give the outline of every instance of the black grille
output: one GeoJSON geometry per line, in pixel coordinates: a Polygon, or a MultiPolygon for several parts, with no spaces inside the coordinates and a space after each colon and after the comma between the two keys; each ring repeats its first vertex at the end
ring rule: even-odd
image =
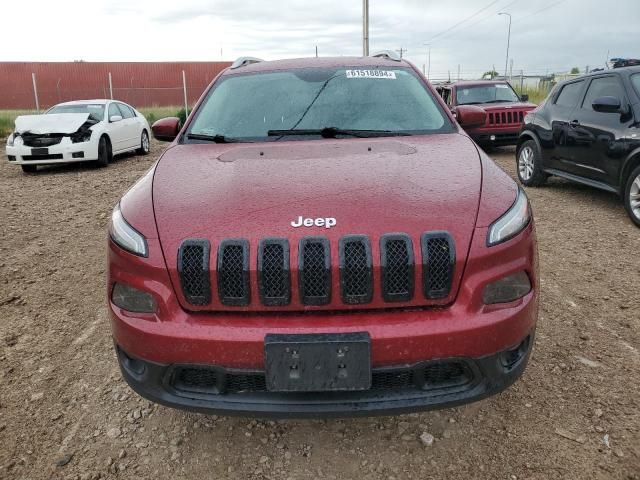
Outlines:
{"type": "Polygon", "coordinates": [[[299,286],[301,302],[307,305],[323,305],[330,302],[331,287],[330,268],[330,249],[328,239],[319,237],[310,237],[300,240],[299,257],[299,286]]]}
{"type": "Polygon", "coordinates": [[[63,138],[62,135],[52,136],[42,136],[28,135],[24,134],[26,135],[22,135],[23,141],[25,146],[34,147],[47,147],[59,144],[63,138]]]}
{"type": "Polygon", "coordinates": [[[408,301],[413,297],[414,283],[414,260],[411,240],[407,235],[401,234],[389,234],[383,236],[380,241],[381,251],[382,289],[383,296],[386,301],[408,301]]]}
{"type": "Polygon", "coordinates": [[[289,256],[289,246],[287,240],[283,239],[265,239],[260,242],[258,254],[258,282],[261,299],[263,304],[270,306],[286,305],[290,303],[290,279],[289,256]]]}
{"type": "Polygon", "coordinates": [[[37,154],[35,155],[26,155],[22,156],[22,159],[26,161],[49,160],[54,160],[63,159],[63,154],[37,154]]]}
{"type": "Polygon", "coordinates": [[[372,263],[371,250],[368,238],[361,235],[351,235],[340,238],[340,246],[339,250],[340,260],[340,274],[342,299],[344,303],[351,304],[362,304],[370,302],[372,298],[373,287],[372,274],[372,263]]]}
{"type": "Polygon", "coordinates": [[[218,293],[221,302],[226,305],[239,306],[248,305],[250,301],[250,295],[248,265],[249,247],[248,241],[241,239],[234,239],[221,242],[218,249],[217,271],[218,287],[218,293]]]}
{"type": "Polygon", "coordinates": [[[421,239],[423,271],[423,289],[425,297],[429,299],[438,299],[447,297],[450,293],[454,267],[455,263],[455,249],[452,237],[446,232],[430,232],[422,235],[421,239]]]}
{"type": "MultiPolygon", "coordinates": [[[[471,383],[474,378],[473,371],[464,361],[452,360],[418,365],[407,368],[397,368],[374,370],[372,374],[372,382],[370,391],[383,391],[407,389],[428,390],[435,390],[461,386],[471,383]]],[[[175,390],[187,393],[214,394],[233,394],[255,392],[267,392],[264,372],[250,372],[226,371],[222,368],[201,366],[186,366],[173,369],[170,378],[170,382],[175,390]]]]}
{"type": "Polygon", "coordinates": [[[209,273],[209,264],[210,246],[208,240],[193,239],[183,241],[179,249],[178,256],[178,269],[183,293],[187,301],[193,305],[205,305],[209,303],[211,299],[211,293],[209,273]]]}

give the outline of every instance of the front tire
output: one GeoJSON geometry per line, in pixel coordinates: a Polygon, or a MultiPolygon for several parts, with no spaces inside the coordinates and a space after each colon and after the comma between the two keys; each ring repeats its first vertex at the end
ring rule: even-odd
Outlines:
{"type": "Polygon", "coordinates": [[[137,149],[137,153],[141,155],[147,155],[150,151],[150,141],[148,132],[145,130],[143,130],[141,135],[141,139],[140,148],[137,149]]]}
{"type": "Polygon", "coordinates": [[[22,166],[21,164],[22,171],[25,173],[36,173],[37,171],[37,165],[27,165],[23,164],[22,166]]]}
{"type": "Polygon", "coordinates": [[[98,150],[98,156],[97,165],[100,167],[107,167],[112,158],[110,143],[106,137],[102,136],[99,141],[98,150]]]}
{"type": "Polygon", "coordinates": [[[537,144],[534,140],[526,140],[520,147],[517,152],[516,159],[516,163],[518,178],[523,185],[533,187],[541,186],[546,182],[547,176],[542,170],[542,156],[537,144]]]}
{"type": "Polygon", "coordinates": [[[625,207],[631,219],[636,226],[640,227],[640,166],[637,166],[628,177],[624,193],[624,199],[625,207]]]}

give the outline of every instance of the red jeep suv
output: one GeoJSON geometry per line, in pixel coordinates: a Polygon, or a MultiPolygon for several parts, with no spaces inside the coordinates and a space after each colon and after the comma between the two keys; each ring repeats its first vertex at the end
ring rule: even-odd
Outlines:
{"type": "Polygon", "coordinates": [[[528,95],[519,96],[508,82],[495,80],[480,80],[478,81],[460,81],[449,84],[438,85],[437,89],[455,116],[460,106],[473,105],[480,107],[488,113],[485,124],[465,128],[466,132],[480,145],[484,147],[517,145],[520,131],[523,125],[524,116],[537,106],[528,102],[528,95]]]}
{"type": "MultiPolygon", "coordinates": [[[[460,404],[483,398],[505,389],[523,373],[532,347],[538,308],[538,264],[534,224],[526,194],[474,144],[459,126],[433,88],[413,65],[386,53],[364,58],[323,58],[264,62],[248,58],[239,59],[212,82],[181,129],[177,118],[160,119],[152,128],[157,138],[173,141],[155,165],[124,195],[113,212],[109,230],[108,296],[114,342],[123,376],[135,391],[154,402],[197,411],[260,416],[327,416],[401,412],[460,404]]],[[[484,123],[486,114],[476,107],[459,107],[457,122],[469,125],[484,123]]]]}

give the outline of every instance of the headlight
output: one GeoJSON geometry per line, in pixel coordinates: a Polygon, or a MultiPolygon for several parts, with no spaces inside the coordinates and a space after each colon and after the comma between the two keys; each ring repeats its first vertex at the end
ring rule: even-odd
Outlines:
{"type": "Polygon", "coordinates": [[[86,142],[90,140],[92,134],[92,130],[82,130],[77,132],[76,132],[70,136],[72,143],[77,143],[86,142]]]}
{"type": "Polygon", "coordinates": [[[487,285],[483,292],[483,300],[484,304],[507,303],[518,299],[528,294],[531,290],[531,284],[528,276],[524,270],[515,274],[504,277],[487,285]]]}
{"type": "Polygon", "coordinates": [[[109,226],[109,233],[112,240],[122,248],[138,256],[147,257],[148,255],[147,243],[145,237],[128,224],[122,215],[119,204],[114,208],[109,226]]]}
{"type": "Polygon", "coordinates": [[[7,146],[13,146],[14,144],[14,133],[13,133],[11,134],[10,134],[7,140],[7,146]]]}
{"type": "Polygon", "coordinates": [[[134,288],[126,284],[116,283],[113,288],[111,299],[116,306],[128,311],[140,313],[152,313],[156,311],[156,302],[152,295],[134,288]]]}
{"type": "Polygon", "coordinates": [[[528,199],[522,189],[518,187],[518,190],[515,202],[507,212],[490,226],[487,237],[487,245],[492,246],[503,242],[513,237],[523,230],[529,223],[531,219],[531,214],[528,199]]]}

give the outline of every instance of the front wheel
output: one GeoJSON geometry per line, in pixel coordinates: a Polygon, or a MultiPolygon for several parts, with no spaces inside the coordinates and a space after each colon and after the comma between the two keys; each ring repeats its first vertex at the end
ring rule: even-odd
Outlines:
{"type": "Polygon", "coordinates": [[[524,185],[534,187],[543,185],[548,177],[542,170],[541,154],[537,144],[534,140],[528,140],[522,144],[517,152],[517,172],[520,182],[524,185]]]}
{"type": "Polygon", "coordinates": [[[150,142],[149,135],[146,130],[143,130],[142,134],[141,135],[141,139],[140,148],[137,149],[137,153],[141,155],[147,155],[150,151],[150,142]]]}
{"type": "Polygon", "coordinates": [[[37,171],[37,165],[27,165],[23,164],[22,166],[21,164],[22,171],[25,173],[36,173],[37,171]]]}
{"type": "Polygon", "coordinates": [[[99,167],[107,167],[111,159],[111,152],[109,143],[106,137],[104,136],[100,138],[98,148],[98,158],[97,163],[99,167]]]}
{"type": "Polygon", "coordinates": [[[635,224],[636,226],[640,227],[640,165],[633,170],[628,178],[624,194],[625,207],[631,219],[635,224]]]}

